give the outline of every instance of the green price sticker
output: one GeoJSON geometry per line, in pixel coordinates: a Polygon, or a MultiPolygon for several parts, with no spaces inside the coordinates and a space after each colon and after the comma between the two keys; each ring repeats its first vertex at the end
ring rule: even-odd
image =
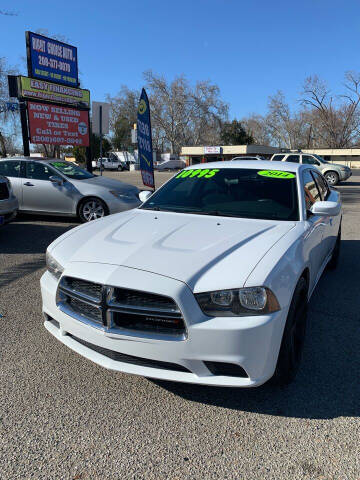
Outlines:
{"type": "Polygon", "coordinates": [[[261,170],[263,171],[258,171],[257,174],[265,177],[272,178],[288,179],[295,178],[295,174],[290,173],[288,172],[272,170],[261,170]]]}
{"type": "Polygon", "coordinates": [[[176,178],[205,178],[207,179],[211,178],[216,175],[217,172],[219,172],[219,169],[192,169],[190,170],[184,170],[177,175],[176,178]]]}

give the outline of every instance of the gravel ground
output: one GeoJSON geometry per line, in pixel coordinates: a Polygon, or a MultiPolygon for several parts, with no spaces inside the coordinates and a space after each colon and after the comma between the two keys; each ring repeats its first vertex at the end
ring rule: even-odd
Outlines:
{"type": "MultiPolygon", "coordinates": [[[[355,176],[341,187],[344,201],[343,237],[341,264],[336,272],[326,272],[313,295],[310,306],[310,320],[303,364],[296,381],[289,387],[282,389],[266,386],[251,390],[226,389],[169,383],[107,371],[77,355],[58,342],[42,326],[39,280],[44,270],[45,250],[51,241],[77,223],[66,219],[23,217],[0,230],[0,315],[0,442],[0,478],[5,480],[22,479],[90,480],[121,479],[252,479],[309,479],[360,480],[360,391],[359,378],[360,356],[360,303],[359,299],[360,253],[360,176],[355,176]]],[[[139,173],[106,173],[140,185],[139,173]]],[[[157,184],[168,178],[169,174],[157,174],[157,184]]]]}

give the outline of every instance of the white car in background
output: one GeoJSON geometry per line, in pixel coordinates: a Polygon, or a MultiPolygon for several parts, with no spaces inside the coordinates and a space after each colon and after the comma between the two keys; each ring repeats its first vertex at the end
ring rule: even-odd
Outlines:
{"type": "Polygon", "coordinates": [[[351,177],[352,173],[351,169],[345,165],[328,162],[318,155],[299,152],[291,152],[287,153],[275,154],[271,157],[271,161],[281,161],[293,163],[298,163],[306,165],[311,165],[319,170],[330,186],[336,186],[339,182],[344,181],[351,177]]]}
{"type": "Polygon", "coordinates": [[[252,387],[262,384],[271,378],[278,384],[287,384],[293,379],[299,367],[305,335],[308,301],[326,266],[335,267],[339,256],[341,229],[341,205],[339,193],[330,187],[315,167],[279,162],[244,161],[203,164],[187,168],[175,176],[154,193],[141,192],[140,197],[144,202],[141,207],[70,230],[53,242],[47,249],[47,270],[41,278],[42,301],[46,329],[61,342],[89,360],[109,369],[161,379],[220,386],[252,387]]]}

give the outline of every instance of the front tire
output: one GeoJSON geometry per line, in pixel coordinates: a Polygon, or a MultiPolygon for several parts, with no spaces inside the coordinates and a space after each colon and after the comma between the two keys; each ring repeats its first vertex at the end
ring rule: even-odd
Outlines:
{"type": "Polygon", "coordinates": [[[78,213],[80,219],[82,223],[86,223],[103,217],[108,215],[108,209],[105,203],[100,199],[96,197],[88,197],[81,202],[79,206],[78,213]]]}
{"type": "Polygon", "coordinates": [[[337,172],[333,171],[329,171],[324,175],[327,182],[330,186],[334,186],[338,184],[339,182],[339,176],[337,172]]]}
{"type": "Polygon", "coordinates": [[[308,287],[304,278],[301,278],[296,287],[290,307],[284,331],[276,368],[274,375],[271,380],[271,383],[279,386],[283,386],[287,385],[293,381],[300,366],[305,337],[307,318],[308,301],[307,296],[308,287]]]}

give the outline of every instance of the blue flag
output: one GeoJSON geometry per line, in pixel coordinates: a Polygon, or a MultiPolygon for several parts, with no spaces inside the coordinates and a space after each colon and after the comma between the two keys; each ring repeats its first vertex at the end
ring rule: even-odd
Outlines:
{"type": "Polygon", "coordinates": [[[154,176],[153,159],[152,139],[150,115],[150,107],[148,98],[145,89],[142,89],[138,107],[137,120],[137,132],[138,152],[143,183],[151,188],[155,188],[154,176]]]}

